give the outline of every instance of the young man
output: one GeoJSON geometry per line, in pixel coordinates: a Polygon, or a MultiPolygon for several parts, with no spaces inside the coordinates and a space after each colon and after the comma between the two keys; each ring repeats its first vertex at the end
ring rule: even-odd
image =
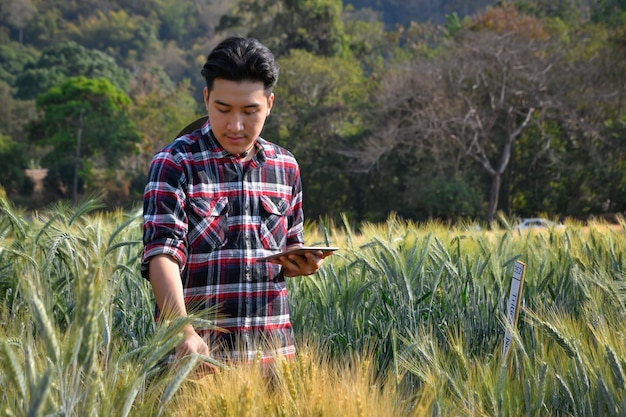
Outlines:
{"type": "Polygon", "coordinates": [[[270,51],[255,39],[229,38],[220,43],[208,56],[202,74],[207,81],[203,96],[209,120],[200,129],[178,138],[155,155],[150,167],[144,198],[144,251],[142,257],[142,273],[151,283],[158,309],[157,313],[169,317],[201,312],[222,331],[196,328],[190,325],[185,328],[182,342],[176,347],[176,357],[194,354],[210,355],[219,360],[271,360],[276,357],[292,357],[295,351],[289,315],[285,278],[313,274],[322,266],[324,254],[318,251],[281,257],[277,262],[256,261],[261,257],[303,244],[302,194],[299,168],[293,154],[259,136],[274,102],[273,90],[278,77],[278,68],[270,51]]]}

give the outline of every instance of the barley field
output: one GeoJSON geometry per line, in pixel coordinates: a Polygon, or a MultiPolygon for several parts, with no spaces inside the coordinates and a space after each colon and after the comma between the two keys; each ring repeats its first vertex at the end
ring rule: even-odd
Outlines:
{"type": "Polygon", "coordinates": [[[60,204],[37,213],[25,213],[0,199],[0,416],[557,416],[626,416],[626,224],[565,222],[565,228],[524,231],[513,230],[504,216],[489,226],[472,224],[411,223],[392,216],[384,224],[364,224],[355,230],[346,219],[341,225],[328,222],[306,224],[306,244],[331,244],[340,248],[316,275],[288,280],[292,320],[297,338],[297,357],[290,363],[278,358],[271,378],[259,364],[223,364],[218,375],[198,376],[193,371],[200,358],[190,358],[167,370],[161,368],[158,361],[178,343],[180,329],[195,317],[173,320],[155,326],[152,319],[153,304],[149,284],[138,275],[141,246],[141,211],[101,212],[96,199],[72,206],[60,204]],[[505,315],[514,262],[527,265],[518,325],[506,325],[505,315]],[[502,342],[506,329],[513,336],[507,354],[503,356],[502,342]]]}

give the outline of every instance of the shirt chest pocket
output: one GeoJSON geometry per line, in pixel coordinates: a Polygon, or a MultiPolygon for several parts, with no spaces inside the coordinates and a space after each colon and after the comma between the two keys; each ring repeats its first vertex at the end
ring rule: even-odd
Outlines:
{"type": "Polygon", "coordinates": [[[260,196],[260,212],[261,218],[260,233],[259,237],[264,248],[272,251],[282,250],[286,244],[288,225],[287,215],[289,208],[289,204],[288,200],[281,198],[265,196],[260,196]]]}
{"type": "Polygon", "coordinates": [[[227,243],[228,229],[228,220],[229,202],[227,197],[220,197],[215,199],[197,198],[190,199],[187,211],[188,219],[188,240],[189,244],[194,251],[211,251],[221,247],[227,243]]]}

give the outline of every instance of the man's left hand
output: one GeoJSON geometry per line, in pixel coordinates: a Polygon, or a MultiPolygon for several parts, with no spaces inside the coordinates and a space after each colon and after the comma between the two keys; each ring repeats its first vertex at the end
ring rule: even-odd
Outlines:
{"type": "Polygon", "coordinates": [[[319,251],[313,251],[307,252],[303,255],[292,254],[283,256],[272,262],[279,264],[283,267],[283,273],[285,277],[305,276],[316,273],[321,267],[325,257],[332,253],[328,253],[324,254],[323,252],[318,250],[319,251]]]}

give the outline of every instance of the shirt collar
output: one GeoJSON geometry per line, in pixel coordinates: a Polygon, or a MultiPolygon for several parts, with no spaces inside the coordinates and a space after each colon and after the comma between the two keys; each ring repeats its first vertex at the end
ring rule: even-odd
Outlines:
{"type": "MultiPolygon", "coordinates": [[[[228,157],[233,155],[228,152],[220,145],[211,129],[209,121],[207,120],[201,129],[203,137],[208,141],[208,148],[219,155],[221,157],[228,157]]],[[[254,145],[256,147],[257,151],[256,157],[262,161],[267,158],[274,159],[277,157],[275,150],[270,143],[261,137],[258,137],[254,145]]]]}

